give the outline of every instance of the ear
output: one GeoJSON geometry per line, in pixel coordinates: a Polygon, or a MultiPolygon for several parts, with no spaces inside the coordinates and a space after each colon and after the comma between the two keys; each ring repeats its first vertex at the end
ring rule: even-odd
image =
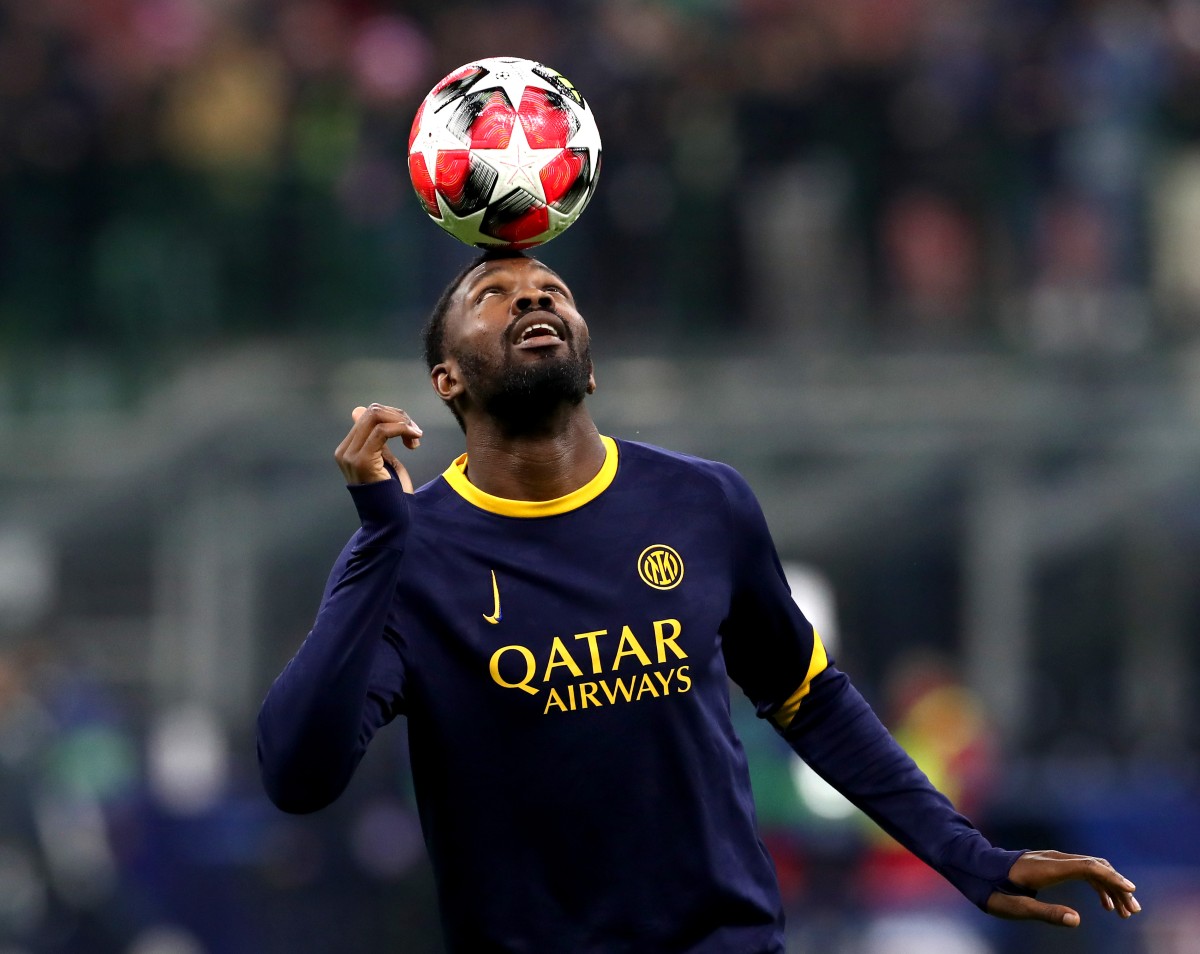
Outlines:
{"type": "Polygon", "coordinates": [[[450,402],[463,393],[464,388],[456,366],[452,359],[438,364],[431,371],[431,385],[443,402],[450,402]]]}
{"type": "Polygon", "coordinates": [[[597,386],[593,367],[589,367],[589,376],[586,391],[588,395],[595,393],[597,386]]]}

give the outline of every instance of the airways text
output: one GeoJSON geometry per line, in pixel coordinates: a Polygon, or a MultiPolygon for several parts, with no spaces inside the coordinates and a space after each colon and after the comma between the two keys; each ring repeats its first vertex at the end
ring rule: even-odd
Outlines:
{"type": "Polygon", "coordinates": [[[545,688],[547,693],[543,715],[553,711],[563,712],[688,692],[693,684],[686,665],[673,667],[665,671],[654,667],[664,663],[687,659],[687,653],[677,644],[683,628],[677,619],[652,621],[653,642],[639,640],[629,625],[622,626],[613,651],[607,649],[615,643],[608,629],[575,634],[570,644],[560,637],[555,636],[543,663],[528,646],[514,644],[498,648],[490,659],[489,672],[495,684],[536,696],[545,688]],[[575,678],[565,686],[547,686],[560,669],[575,678]],[[600,676],[595,680],[587,680],[584,675],[600,676]]]}

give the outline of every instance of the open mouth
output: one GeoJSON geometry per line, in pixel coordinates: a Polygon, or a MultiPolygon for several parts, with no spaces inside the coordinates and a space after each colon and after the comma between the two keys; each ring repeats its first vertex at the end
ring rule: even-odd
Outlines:
{"type": "Polygon", "coordinates": [[[519,347],[539,347],[555,345],[565,341],[565,327],[557,315],[550,312],[532,313],[519,321],[514,331],[514,344],[519,347]]]}
{"type": "Polygon", "coordinates": [[[520,339],[520,343],[525,343],[535,338],[549,336],[561,340],[558,330],[546,323],[539,322],[528,327],[523,331],[520,339]]]}

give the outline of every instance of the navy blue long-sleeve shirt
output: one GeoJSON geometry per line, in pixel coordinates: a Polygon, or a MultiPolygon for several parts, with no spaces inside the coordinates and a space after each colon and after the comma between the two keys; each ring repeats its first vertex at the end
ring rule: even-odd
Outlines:
{"type": "Polygon", "coordinates": [[[491,497],[469,484],[465,456],[411,497],[394,480],[349,487],[363,523],[333,567],[313,629],[264,700],[259,719],[259,757],[267,794],[284,811],[309,812],[327,805],[343,791],[376,730],[399,715],[406,716],[418,809],[436,879],[447,946],[451,952],[764,954],[783,951],[783,918],[773,867],[757,835],[745,756],[730,720],[729,677],[814,769],[981,907],[993,890],[1017,890],[1005,878],[1018,853],[995,849],[936,791],[826,655],[819,638],[792,600],[764,519],[749,486],[727,466],[605,437],[606,463],[589,484],[558,501],[524,502],[491,497]]]}

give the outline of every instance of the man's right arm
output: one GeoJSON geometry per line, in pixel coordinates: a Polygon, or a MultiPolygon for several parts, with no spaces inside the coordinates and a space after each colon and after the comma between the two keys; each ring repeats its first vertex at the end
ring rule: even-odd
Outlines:
{"type": "Polygon", "coordinates": [[[314,811],[332,802],[344,790],[376,730],[402,711],[403,671],[395,632],[389,625],[408,522],[408,501],[397,480],[350,486],[363,526],[343,551],[332,570],[314,625],[301,647],[272,685],[258,716],[258,754],[264,787],[272,801],[284,811],[298,813],[314,811]]]}
{"type": "Polygon", "coordinates": [[[387,447],[388,440],[399,439],[412,450],[418,446],[422,432],[404,410],[375,404],[352,411],[353,426],[334,453],[363,525],[340,556],[331,573],[312,631],[268,692],[258,717],[258,752],[264,787],[274,803],[286,812],[312,812],[329,804],[344,790],[376,730],[403,710],[403,670],[396,631],[389,623],[409,522],[408,496],[413,486],[404,468],[387,447]]]}

